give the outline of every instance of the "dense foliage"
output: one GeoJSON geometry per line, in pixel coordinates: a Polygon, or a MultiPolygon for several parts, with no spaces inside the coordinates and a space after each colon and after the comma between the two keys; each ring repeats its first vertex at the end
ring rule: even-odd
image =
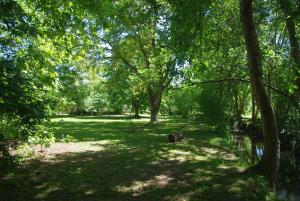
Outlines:
{"type": "Polygon", "coordinates": [[[1,34],[0,38],[1,42],[0,49],[0,99],[0,115],[1,125],[0,129],[1,135],[1,139],[7,139],[11,140],[18,139],[27,139],[28,135],[34,133],[36,129],[36,125],[41,123],[49,117],[55,104],[55,99],[53,95],[54,83],[55,76],[53,66],[47,57],[49,54],[43,46],[44,39],[38,37],[37,32],[33,18],[25,13],[21,5],[14,1],[1,1],[1,8],[0,12],[1,16],[1,34]]]}
{"type": "Polygon", "coordinates": [[[221,1],[165,0],[87,1],[79,0],[69,1],[1,0],[0,6],[0,140],[12,139],[38,141],[46,136],[53,141],[52,135],[40,126],[53,114],[67,113],[71,115],[117,114],[132,113],[137,117],[142,113],[150,113],[150,123],[158,123],[158,114],[180,115],[184,118],[208,122],[225,128],[230,121],[258,123],[261,118],[265,144],[269,136],[265,113],[267,105],[275,126],[274,131],[278,130],[280,139],[288,150],[292,141],[296,143],[296,152],[300,153],[300,113],[299,109],[300,105],[300,52],[299,48],[300,28],[300,6],[297,0],[259,1],[243,0],[239,2],[234,0],[221,1]],[[247,20],[241,20],[239,14],[244,5],[251,11],[249,16],[254,23],[253,29],[259,44],[256,48],[258,57],[251,57],[251,47],[246,49],[244,44],[251,44],[247,39],[247,20]],[[258,82],[253,81],[254,58],[258,58],[258,82]],[[265,98],[266,104],[262,104],[261,91],[265,98]]]}

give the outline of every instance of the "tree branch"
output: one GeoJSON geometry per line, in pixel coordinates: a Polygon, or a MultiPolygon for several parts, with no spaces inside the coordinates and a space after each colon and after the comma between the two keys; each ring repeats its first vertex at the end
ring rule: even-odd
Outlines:
{"type": "MultiPolygon", "coordinates": [[[[171,88],[169,89],[180,89],[189,86],[191,86],[199,84],[219,83],[226,82],[235,82],[235,81],[239,82],[250,83],[250,80],[241,78],[226,78],[228,79],[223,78],[225,79],[214,80],[196,81],[190,81],[190,83],[185,85],[181,87],[171,88]]],[[[295,100],[294,99],[294,97],[286,93],[275,87],[268,84],[264,83],[264,86],[283,96],[287,98],[295,100]]]]}
{"type": "Polygon", "coordinates": [[[150,63],[149,58],[145,49],[143,46],[142,42],[141,44],[141,39],[139,35],[138,36],[138,43],[141,51],[144,57],[146,66],[149,70],[150,66],[150,63]]]}
{"type": "MultiPolygon", "coordinates": [[[[119,53],[115,51],[116,54],[116,58],[118,58],[123,61],[123,63],[129,67],[130,67],[130,68],[135,74],[141,78],[143,78],[143,76],[138,72],[137,68],[126,59],[119,54],[117,54],[119,53]]],[[[101,38],[99,39],[110,46],[110,50],[113,51],[114,47],[112,43],[111,43],[107,40],[103,38],[101,38]]]]}

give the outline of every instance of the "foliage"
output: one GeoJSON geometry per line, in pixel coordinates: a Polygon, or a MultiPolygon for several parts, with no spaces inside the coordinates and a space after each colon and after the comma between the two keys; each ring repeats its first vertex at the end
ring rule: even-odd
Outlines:
{"type": "Polygon", "coordinates": [[[65,135],[67,136],[63,136],[61,140],[62,142],[67,143],[74,141],[75,138],[71,135],[65,135]]]}
{"type": "Polygon", "coordinates": [[[28,143],[31,145],[40,145],[44,147],[48,147],[53,143],[55,142],[55,138],[53,133],[48,130],[48,128],[42,125],[37,125],[39,126],[35,126],[34,130],[28,138],[28,143]]]}
{"type": "Polygon", "coordinates": [[[182,115],[183,118],[188,119],[186,118],[196,119],[201,113],[200,109],[199,111],[199,106],[197,103],[199,99],[200,94],[199,93],[199,88],[187,88],[176,91],[174,91],[172,95],[173,95],[174,101],[174,105],[176,108],[176,112],[182,115]]]}
{"type": "MultiPolygon", "coordinates": [[[[0,24],[1,32],[0,41],[1,39],[0,52],[0,112],[4,115],[1,115],[1,124],[5,139],[9,139],[26,140],[30,133],[32,135],[37,124],[40,124],[49,117],[55,102],[52,91],[55,74],[51,62],[47,57],[52,54],[49,44],[46,40],[36,35],[36,29],[34,21],[34,16],[27,15],[22,6],[16,1],[1,1],[0,24]]],[[[36,135],[41,135],[37,131],[36,135]]]]}
{"type": "Polygon", "coordinates": [[[218,90],[214,87],[216,86],[205,85],[207,86],[204,86],[199,98],[199,110],[203,112],[205,119],[206,117],[209,121],[217,123],[218,122],[221,124],[226,122],[226,114],[229,104],[228,99],[226,100],[227,97],[223,98],[224,97],[220,97],[220,93],[218,93],[218,90]]]}
{"type": "Polygon", "coordinates": [[[0,116],[0,133],[1,141],[5,140],[20,139],[22,134],[22,133],[26,132],[26,128],[21,122],[20,116],[13,114],[4,114],[0,116]]]}
{"type": "MultiPolygon", "coordinates": [[[[86,1],[82,0],[64,1],[54,1],[18,0],[16,1],[0,1],[0,124],[1,140],[27,140],[32,144],[42,144],[47,146],[54,141],[53,135],[42,125],[55,113],[68,113],[72,115],[121,114],[132,112],[138,117],[140,112],[151,113],[151,117],[157,117],[159,110],[163,114],[180,115],[185,119],[196,120],[201,123],[207,122],[225,128],[228,119],[240,120],[250,117],[253,122],[260,119],[259,109],[255,100],[255,93],[251,88],[244,42],[239,14],[239,1],[234,0],[218,1],[205,0],[201,1],[189,0],[164,0],[86,1]]],[[[300,35],[299,4],[296,0],[276,1],[253,1],[254,9],[254,19],[257,30],[262,58],[260,73],[275,114],[278,128],[293,134],[289,136],[281,135],[282,147],[287,147],[291,141],[299,141],[299,123],[299,99],[298,95],[299,67],[294,53],[299,47],[291,45],[292,39],[298,43],[300,35]],[[291,36],[290,30],[291,24],[294,31],[291,36]]],[[[71,134],[63,138],[64,142],[73,141],[71,134]]],[[[300,150],[297,144],[296,151],[300,150]]]]}

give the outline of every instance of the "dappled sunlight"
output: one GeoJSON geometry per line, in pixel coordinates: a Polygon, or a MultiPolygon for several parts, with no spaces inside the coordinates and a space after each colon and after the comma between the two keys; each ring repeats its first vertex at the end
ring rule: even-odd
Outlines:
{"type": "MultiPolygon", "coordinates": [[[[235,194],[240,195],[248,187],[238,181],[240,180],[238,159],[223,144],[221,134],[210,131],[204,126],[190,123],[185,125],[187,129],[184,133],[184,139],[177,143],[168,143],[167,135],[181,129],[182,125],[167,121],[151,128],[143,123],[125,121],[121,122],[104,122],[96,117],[90,120],[99,122],[88,123],[88,118],[77,119],[74,123],[70,117],[68,121],[61,121],[54,123],[52,128],[58,137],[63,133],[70,135],[78,141],[66,143],[58,142],[51,145],[45,152],[46,157],[26,161],[23,168],[13,173],[6,174],[3,178],[15,194],[7,195],[7,201],[16,196],[25,195],[27,200],[53,200],[52,198],[62,197],[66,200],[139,200],[143,201],[154,200],[179,201],[214,200],[216,193],[223,201],[237,200],[235,194]],[[11,185],[8,184],[15,180],[17,184],[11,185]]],[[[122,120],[110,118],[114,121],[122,120]]]]}
{"type": "Polygon", "coordinates": [[[283,189],[283,200],[300,193],[300,106],[300,0],[104,0],[0,0],[0,201],[154,201],[274,201],[283,189]],[[266,189],[253,188],[253,183],[262,184],[266,189]],[[260,174],[264,175],[263,179],[257,178],[260,174]]]}
{"type": "Polygon", "coordinates": [[[202,151],[206,153],[207,154],[214,154],[218,153],[218,150],[212,148],[204,147],[200,147],[200,151],[202,151]]]}
{"type": "Polygon", "coordinates": [[[221,158],[225,160],[231,161],[238,160],[238,159],[234,154],[226,152],[226,151],[214,148],[205,147],[201,147],[200,150],[208,155],[210,155],[210,157],[214,157],[221,158]]]}
{"type": "Polygon", "coordinates": [[[207,159],[207,157],[200,155],[195,154],[189,151],[178,150],[172,149],[174,150],[169,150],[166,156],[169,160],[176,160],[182,162],[189,160],[190,161],[194,160],[197,161],[202,161],[207,159]]]}
{"type": "Polygon", "coordinates": [[[195,168],[194,174],[190,176],[193,176],[195,182],[207,182],[207,184],[213,180],[215,176],[216,172],[213,168],[213,170],[209,170],[206,168],[197,168],[196,170],[195,168]]]}
{"type": "MultiPolygon", "coordinates": [[[[81,122],[86,123],[86,122],[90,123],[95,122],[95,123],[99,122],[103,123],[124,122],[143,122],[147,123],[149,122],[149,118],[145,118],[135,119],[124,118],[124,116],[123,115],[119,115],[119,118],[110,118],[106,116],[100,116],[96,118],[86,117],[87,118],[77,117],[68,117],[60,118],[62,117],[54,118],[50,121],[55,122],[60,122],[58,123],[67,122],[76,122],[80,123],[81,122]]],[[[118,115],[113,115],[116,116],[118,115]]]]}
{"type": "Polygon", "coordinates": [[[114,145],[120,142],[120,140],[102,140],[100,141],[94,141],[80,142],[60,143],[56,143],[52,144],[48,149],[47,147],[47,154],[60,154],[70,152],[76,152],[95,151],[102,151],[108,148],[107,147],[107,146],[112,145],[114,145]]]}
{"type": "Polygon", "coordinates": [[[231,167],[227,165],[223,164],[220,164],[218,167],[218,169],[230,169],[231,167]]]}
{"type": "Polygon", "coordinates": [[[246,192],[252,194],[250,193],[255,193],[257,189],[258,185],[257,187],[256,185],[253,181],[249,180],[245,180],[239,179],[237,181],[230,186],[229,185],[228,191],[232,193],[237,194],[242,191],[246,191],[244,190],[247,189],[246,192]]]}
{"type": "Polygon", "coordinates": [[[50,194],[52,192],[56,191],[60,189],[57,185],[50,185],[52,186],[48,186],[47,189],[42,192],[39,193],[33,198],[38,199],[42,199],[42,200],[48,196],[48,194],[50,194]]]}
{"type": "Polygon", "coordinates": [[[177,201],[189,201],[190,199],[191,193],[188,193],[184,195],[178,195],[171,197],[173,196],[169,196],[169,199],[167,196],[166,200],[177,201]]]}
{"type": "Polygon", "coordinates": [[[223,138],[217,137],[211,139],[210,138],[209,143],[216,146],[222,146],[226,144],[227,142],[227,140],[223,138]]]}
{"type": "Polygon", "coordinates": [[[174,180],[174,178],[167,175],[163,175],[155,175],[153,179],[142,181],[133,181],[131,185],[129,186],[125,186],[119,185],[115,187],[115,190],[119,192],[129,192],[133,194],[133,196],[136,196],[143,193],[146,189],[147,188],[153,187],[158,188],[162,188],[169,184],[170,182],[174,180]]]}
{"type": "Polygon", "coordinates": [[[231,161],[235,161],[238,160],[238,157],[231,153],[221,152],[220,157],[221,157],[225,160],[231,161]]]}
{"type": "MultiPolygon", "coordinates": [[[[159,137],[163,136],[167,137],[167,134],[158,134],[150,133],[148,134],[147,135],[147,136],[151,136],[155,137],[159,136],[159,137]]],[[[166,137],[166,144],[168,142],[166,137]]]]}
{"type": "Polygon", "coordinates": [[[117,186],[116,189],[118,192],[135,192],[133,193],[141,192],[143,189],[152,185],[154,185],[152,180],[148,180],[150,181],[134,181],[131,186],[128,187],[124,186],[117,186]]]}
{"type": "Polygon", "coordinates": [[[45,188],[47,185],[47,183],[43,183],[40,185],[38,185],[33,188],[40,189],[45,188]]]}
{"type": "Polygon", "coordinates": [[[95,193],[97,191],[93,189],[90,189],[84,192],[86,196],[87,195],[90,195],[95,193]]]}
{"type": "MultiPolygon", "coordinates": [[[[81,174],[82,173],[82,169],[83,168],[79,167],[77,168],[73,171],[69,172],[72,174],[81,174]]],[[[92,158],[88,159],[91,160],[91,159],[92,158]]]]}

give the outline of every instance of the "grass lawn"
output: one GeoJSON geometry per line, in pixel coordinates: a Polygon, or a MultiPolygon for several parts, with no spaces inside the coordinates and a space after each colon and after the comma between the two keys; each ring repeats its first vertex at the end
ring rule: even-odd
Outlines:
{"type": "Polygon", "coordinates": [[[265,200],[267,193],[263,184],[253,175],[240,173],[243,166],[231,150],[226,133],[206,124],[184,121],[180,119],[164,119],[158,126],[150,127],[146,125],[147,119],[129,119],[119,116],[110,116],[106,117],[66,117],[52,119],[51,128],[55,133],[58,140],[63,136],[69,135],[73,136],[75,142],[66,143],[58,142],[48,148],[43,158],[27,160],[19,168],[8,170],[0,180],[0,201],[35,200],[50,200],[61,201],[88,200],[111,201],[142,200],[197,201],[205,200],[228,201],[265,200]],[[181,142],[173,144],[168,143],[167,136],[171,133],[182,129],[185,139],[181,142]]]}

